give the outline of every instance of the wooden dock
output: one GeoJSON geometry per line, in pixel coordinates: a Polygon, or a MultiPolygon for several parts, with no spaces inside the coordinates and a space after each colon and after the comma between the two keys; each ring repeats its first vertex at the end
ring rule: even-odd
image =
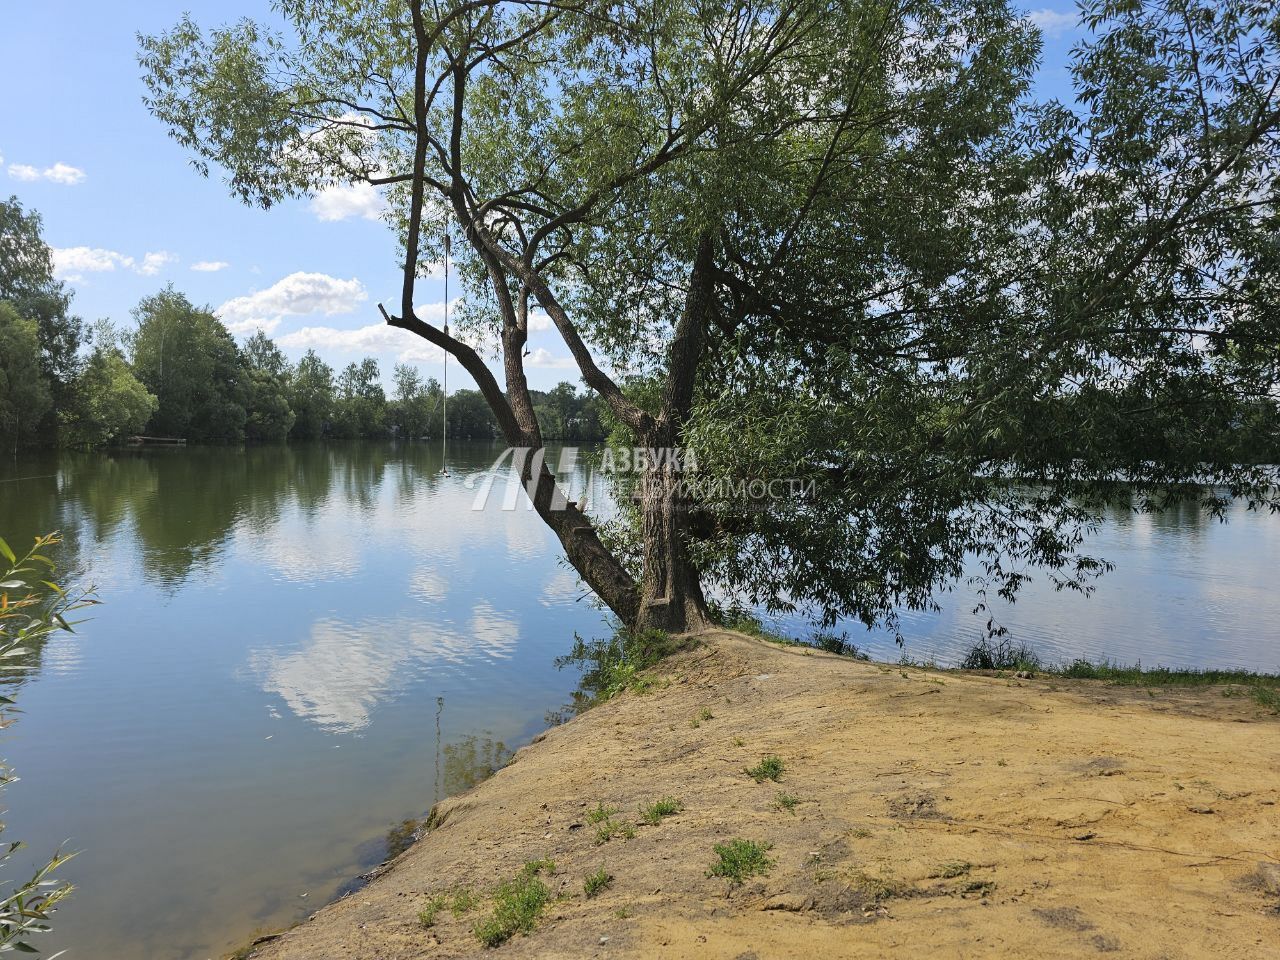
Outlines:
{"type": "Polygon", "coordinates": [[[186,438],[161,437],[141,436],[132,436],[128,438],[128,443],[135,446],[150,445],[186,445],[186,438]]]}

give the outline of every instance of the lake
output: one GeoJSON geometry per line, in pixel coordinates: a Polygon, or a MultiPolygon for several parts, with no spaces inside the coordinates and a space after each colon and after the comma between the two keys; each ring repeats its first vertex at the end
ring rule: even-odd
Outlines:
{"type": "MultiPolygon", "coordinates": [[[[435,444],[354,444],[204,447],[95,453],[49,452],[0,461],[0,533],[17,548],[38,532],[62,530],[59,562],[105,601],[73,635],[53,638],[34,656],[29,673],[4,682],[22,710],[0,749],[22,779],[4,793],[8,838],[27,841],[22,867],[64,845],[82,853],[61,872],[78,886],[41,946],[87,960],[204,960],[308,915],[384,857],[387,829],[474,783],[545,726],[547,715],[569,701],[578,677],[555,666],[575,637],[607,636],[607,624],[559,557],[557,541],[529,509],[502,510],[502,495],[475,512],[476,483],[503,450],[497,443],[452,443],[447,476],[435,444]]],[[[1034,585],[999,619],[1049,660],[1106,656],[1130,663],[1280,669],[1275,638],[1280,634],[1280,518],[1233,511],[1227,525],[1192,510],[1152,517],[1112,514],[1099,534],[1095,551],[1118,564],[1089,599],[1034,585]]],[[[908,656],[952,662],[981,632],[971,597],[961,588],[935,613],[904,616],[908,656]]],[[[892,638],[852,628],[849,636],[879,659],[899,659],[892,638]]],[[[803,635],[804,625],[792,617],[781,625],[803,635]]]]}

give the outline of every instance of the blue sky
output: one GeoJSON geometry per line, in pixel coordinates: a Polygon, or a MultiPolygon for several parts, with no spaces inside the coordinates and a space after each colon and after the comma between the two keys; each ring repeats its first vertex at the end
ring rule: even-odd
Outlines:
{"type": "MultiPolygon", "coordinates": [[[[14,195],[44,217],[45,239],[55,251],[60,274],[76,292],[75,308],[87,321],[106,316],[126,327],[136,302],[171,282],[195,302],[216,308],[233,332],[244,334],[263,325],[294,359],[312,346],[334,367],[372,354],[388,379],[394,361],[414,363],[427,375],[440,377],[442,354],[414,336],[382,325],[376,304],[398,302],[399,272],[394,234],[377,218],[377,195],[347,190],[285,204],[264,212],[232,200],[216,172],[207,180],[193,171],[187,154],[146,110],[136,57],[136,33],[166,30],[187,11],[204,26],[250,17],[272,18],[265,0],[145,0],[116,4],[48,0],[37,3],[6,3],[0,19],[0,195],[14,195]]],[[[1076,37],[1072,6],[1036,9],[1032,16],[1045,30],[1045,62],[1040,93],[1065,94],[1065,54],[1076,37]]],[[[529,382],[537,389],[579,379],[554,331],[532,331],[529,382]]],[[[419,301],[424,304],[443,304],[442,281],[433,277],[419,282],[419,301]]],[[[450,387],[472,386],[454,366],[450,387]]]]}

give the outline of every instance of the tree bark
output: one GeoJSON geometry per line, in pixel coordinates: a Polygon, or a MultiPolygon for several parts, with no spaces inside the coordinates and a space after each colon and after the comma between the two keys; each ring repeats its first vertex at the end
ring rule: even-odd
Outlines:
{"type": "Polygon", "coordinates": [[[635,627],[643,629],[658,629],[673,633],[693,632],[711,626],[711,619],[701,587],[699,574],[688,557],[687,544],[689,529],[688,499],[680,492],[681,476],[669,464],[647,470],[640,480],[641,529],[643,540],[643,569],[635,627]]]}
{"type": "Polygon", "coordinates": [[[660,454],[647,460],[639,486],[643,556],[643,569],[636,627],[689,633],[712,626],[698,572],[688,554],[691,502],[674,454],[682,442],[684,425],[691,410],[697,373],[702,356],[706,327],[713,309],[714,263],[712,239],[705,234],[699,240],[685,305],[678,321],[669,354],[669,367],[662,408],[652,429],[644,437],[645,445],[660,454]]]}

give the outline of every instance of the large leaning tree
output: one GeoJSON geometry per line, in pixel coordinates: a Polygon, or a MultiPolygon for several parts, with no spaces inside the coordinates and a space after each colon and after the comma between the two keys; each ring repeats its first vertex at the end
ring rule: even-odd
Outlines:
{"type": "Polygon", "coordinates": [[[1258,463],[1276,452],[1278,21],[1265,3],[1113,3],[1081,10],[1091,37],[1076,49],[1072,102],[1034,103],[1029,93],[1040,53],[1037,30],[1001,0],[312,0],[280,0],[278,29],[247,21],[205,32],[190,21],[140,43],[149,106],[206,171],[216,165],[241,200],[265,205],[338,185],[384,189],[404,248],[403,295],[385,319],[449,352],[475,379],[511,446],[543,447],[524,368],[531,311],[548,316],[583,376],[639,447],[695,449],[697,477],[683,476],[671,460],[652,461],[634,483],[629,537],[606,530],[562,494],[542,460],[524,459],[522,481],[580,575],[626,624],[684,631],[709,622],[706,588],[768,607],[895,625],[898,608],[926,606],[977,559],[985,582],[1010,596],[1033,568],[1047,568],[1060,586],[1082,587],[1105,563],[1080,553],[1084,531],[1107,500],[1150,509],[1190,496],[1217,508],[1231,495],[1274,506],[1274,474],[1258,463]],[[414,287],[451,242],[468,292],[460,330],[450,333],[417,315],[414,287]],[[795,479],[806,496],[775,495],[768,481],[795,479]],[[490,343],[500,380],[470,343],[490,343]]]}

